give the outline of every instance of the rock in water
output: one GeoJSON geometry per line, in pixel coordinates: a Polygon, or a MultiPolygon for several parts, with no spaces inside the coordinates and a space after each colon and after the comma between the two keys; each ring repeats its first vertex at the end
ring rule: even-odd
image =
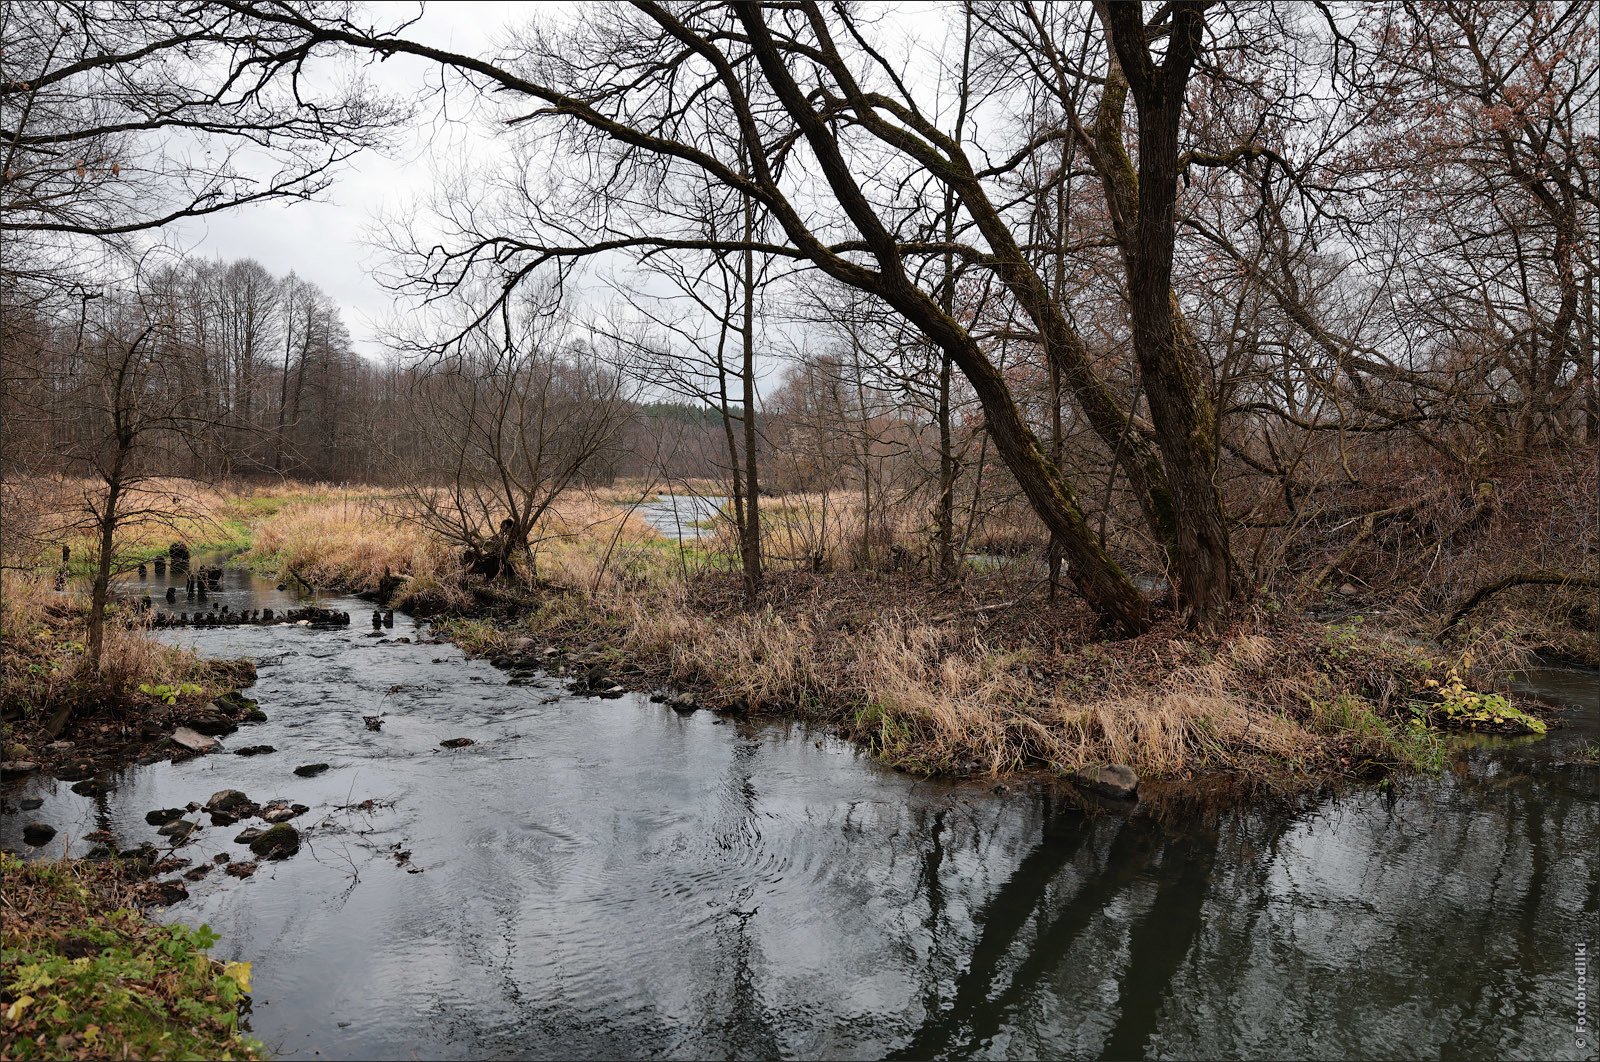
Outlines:
{"type": "Polygon", "coordinates": [[[232,733],[238,729],[237,725],[225,715],[219,712],[206,712],[193,715],[188,720],[190,728],[204,735],[217,736],[232,733]]]}
{"type": "Polygon", "coordinates": [[[250,827],[243,831],[233,839],[236,843],[249,844],[267,832],[263,829],[255,827],[250,827]]]}
{"type": "Polygon", "coordinates": [[[258,857],[270,859],[282,859],[297,853],[300,843],[300,835],[294,826],[280,822],[249,842],[250,848],[258,857]]]}
{"type": "Polygon", "coordinates": [[[467,738],[455,738],[444,740],[439,743],[441,747],[454,749],[471,745],[475,743],[473,739],[467,738]]]}
{"type": "Polygon", "coordinates": [[[257,745],[253,746],[249,746],[234,750],[235,755],[247,757],[275,753],[275,747],[268,745],[257,745]]]}
{"type": "Polygon", "coordinates": [[[154,826],[162,826],[182,818],[187,809],[179,808],[153,810],[147,813],[145,817],[147,823],[154,826]]]}
{"type": "Polygon", "coordinates": [[[235,811],[247,806],[251,803],[250,799],[241,791],[233,789],[226,789],[214,793],[206,803],[206,807],[213,811],[235,811]]]}
{"type": "Polygon", "coordinates": [[[329,765],[325,763],[318,763],[299,766],[294,769],[293,773],[298,776],[303,777],[313,777],[329,769],[329,765]]]}
{"type": "Polygon", "coordinates": [[[207,752],[222,748],[221,742],[214,738],[202,734],[188,727],[179,727],[172,733],[171,740],[182,747],[198,752],[207,752]]]}
{"type": "Polygon", "coordinates": [[[18,803],[21,810],[28,811],[35,810],[42,806],[43,802],[42,798],[33,797],[22,798],[18,803]]]}
{"type": "Polygon", "coordinates": [[[176,843],[187,840],[191,833],[200,827],[197,821],[179,819],[166,824],[157,831],[160,835],[172,837],[176,843]]]}
{"type": "Polygon", "coordinates": [[[1135,799],[1139,778],[1132,769],[1124,764],[1098,767],[1086,767],[1075,772],[1071,777],[1075,783],[1097,794],[1118,799],[1135,799]]]}
{"type": "Polygon", "coordinates": [[[0,763],[0,775],[9,776],[18,776],[33,773],[39,770],[39,764],[33,761],[23,760],[7,760],[0,763]]]}
{"type": "Polygon", "coordinates": [[[24,841],[31,846],[40,847],[50,842],[56,834],[56,828],[46,823],[37,822],[28,824],[23,827],[22,834],[24,841]]]}
{"type": "Polygon", "coordinates": [[[241,878],[249,877],[256,871],[257,865],[254,861],[248,862],[231,862],[226,865],[225,872],[230,875],[241,878]]]}

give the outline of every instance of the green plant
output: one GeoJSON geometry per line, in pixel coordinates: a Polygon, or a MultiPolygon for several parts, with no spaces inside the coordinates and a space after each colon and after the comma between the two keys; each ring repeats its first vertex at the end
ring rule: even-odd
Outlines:
{"type": "Polygon", "coordinates": [[[201,686],[191,683],[182,683],[177,685],[142,683],[138,688],[139,692],[156,697],[171,706],[181,697],[197,695],[203,691],[201,686]]]}
{"type": "Polygon", "coordinates": [[[250,989],[250,964],[218,962],[206,953],[220,939],[208,928],[157,924],[114,901],[120,884],[118,867],[70,862],[21,861],[7,855],[2,864],[7,912],[3,935],[5,1052],[7,1058],[28,1059],[74,1057],[173,1059],[253,1059],[262,1057],[262,1046],[239,1030],[239,1006],[250,989]]]}
{"type": "Polygon", "coordinates": [[[1431,678],[1424,681],[1425,686],[1437,690],[1440,700],[1436,705],[1412,702],[1411,709],[1414,717],[1437,721],[1440,726],[1501,732],[1545,734],[1547,727],[1543,721],[1513,706],[1505,695],[1497,693],[1479,693],[1467,687],[1463,673],[1473,662],[1472,653],[1463,654],[1461,665],[1451,667],[1443,684],[1431,678]]]}

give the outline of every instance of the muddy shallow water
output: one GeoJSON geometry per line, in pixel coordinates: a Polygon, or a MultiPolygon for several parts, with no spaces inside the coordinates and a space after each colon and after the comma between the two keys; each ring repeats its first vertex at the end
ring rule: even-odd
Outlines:
{"type": "MultiPolygon", "coordinates": [[[[1482,744],[1443,777],[1327,798],[1295,811],[1248,809],[1206,814],[1087,814],[1062,792],[915,781],[877,766],[843,742],[798,725],[726,723],[704,711],[684,717],[639,695],[604,701],[566,693],[557,675],[524,686],[447,644],[379,644],[365,602],[326,597],[357,620],[348,630],[229,628],[169,632],[213,655],[253,655],[261,664],[254,695],[271,718],[223,739],[230,748],[270,743],[277,753],[248,759],[224,754],[130,769],[96,799],[44,778],[6,794],[43,796],[44,807],[0,821],[0,841],[22,850],[21,824],[42,819],[62,831],[43,854],[88,850],[83,834],[108,828],[124,847],[159,839],[143,814],[237,787],[259,802],[279,796],[311,805],[302,851],[241,881],[213,873],[163,916],[209,925],[223,936],[218,955],[254,962],[253,1031],[284,1057],[1220,1057],[1595,1057],[1576,1037],[1578,945],[1593,953],[1600,905],[1600,773],[1575,762],[1580,744],[1600,738],[1600,702],[1593,675],[1532,676],[1542,690],[1563,685],[1573,726],[1538,742],[1482,744]],[[291,774],[312,761],[333,765],[313,780],[291,774]],[[467,749],[439,748],[450,737],[474,738],[467,749]]],[[[295,599],[233,570],[215,604],[283,608],[295,599]]],[[[239,826],[203,828],[184,856],[246,858],[239,826]]],[[[427,637],[403,615],[385,637],[427,637]]]]}

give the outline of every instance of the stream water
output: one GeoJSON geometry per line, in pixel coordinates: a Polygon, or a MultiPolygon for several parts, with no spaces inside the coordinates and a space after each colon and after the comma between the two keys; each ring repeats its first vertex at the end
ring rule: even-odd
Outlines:
{"type": "MultiPolygon", "coordinates": [[[[164,915],[220,932],[219,956],[254,963],[253,1032],[286,1058],[767,1057],[1594,1058],[1593,1035],[1579,1045],[1579,949],[1593,956],[1600,903],[1600,775],[1577,761],[1581,743],[1600,737],[1595,676],[1556,671],[1528,681],[1570,703],[1566,727],[1537,742],[1483,742],[1441,778],[1408,781],[1397,793],[1363,788],[1294,808],[1123,814],[1086,812],[1064,792],[917,781],[879,767],[844,742],[798,725],[732,723],[702,711],[684,717],[639,695],[604,701],[567,693],[556,675],[519,686],[400,616],[386,643],[370,635],[365,602],[331,596],[323,602],[356,616],[349,630],[239,627],[167,632],[211,655],[256,657],[261,677],[250,693],[271,717],[224,739],[230,747],[270,743],[277,753],[245,759],[224,753],[126,770],[104,796],[78,797],[62,782],[37,778],[6,795],[43,797],[44,807],[0,820],[0,842],[22,851],[21,825],[42,819],[62,831],[40,854],[87,851],[84,834],[106,828],[126,847],[159,839],[143,815],[231,789],[310,804],[301,852],[240,881],[214,872],[164,915]],[[326,774],[302,780],[293,767],[328,762],[326,774]],[[449,751],[437,743],[456,736],[477,744],[449,751]]],[[[295,600],[248,573],[230,570],[214,604],[283,608],[295,600]]],[[[239,827],[206,827],[182,855],[247,859],[239,827]]],[[[1591,968],[1586,1013],[1596,1013],[1591,968]]]]}
{"type": "Polygon", "coordinates": [[[636,511],[643,520],[666,538],[679,541],[691,541],[712,533],[711,529],[695,526],[715,518],[729,499],[725,497],[704,497],[696,495],[659,494],[651,501],[639,505],[636,511]]]}

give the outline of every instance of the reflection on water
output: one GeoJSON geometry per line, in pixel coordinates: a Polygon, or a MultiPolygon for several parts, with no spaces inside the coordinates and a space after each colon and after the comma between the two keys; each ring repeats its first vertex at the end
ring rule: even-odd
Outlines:
{"type": "MultiPolygon", "coordinates": [[[[231,745],[272,743],[278,754],[245,759],[225,754],[125,771],[110,794],[86,799],[47,779],[29,784],[46,806],[3,822],[4,843],[19,848],[21,823],[41,818],[64,829],[47,853],[102,827],[128,845],[157,838],[142,815],[229,787],[313,805],[307,847],[243,882],[211,874],[170,916],[218,930],[224,956],[255,962],[254,1031],[286,1055],[341,1057],[1207,1057],[1593,1057],[1575,1044],[1574,954],[1600,914],[1597,770],[1575,763],[1579,745],[1600,735],[1594,698],[1573,710],[1574,725],[1531,747],[1481,747],[1447,776],[1391,792],[1360,790],[1287,808],[1184,814],[1088,814],[1050,788],[996,796],[978,786],[919,782],[879,768],[842,743],[797,725],[727,724],[703,712],[685,717],[635,696],[607,702],[570,695],[552,678],[521,686],[449,645],[383,644],[356,625],[348,630],[229,628],[171,633],[211,653],[271,659],[254,691],[271,718],[228,739],[231,745]],[[316,760],[334,767],[314,780],[294,777],[292,767],[316,760]],[[474,737],[471,748],[444,751],[439,740],[474,737]],[[384,729],[368,731],[361,716],[382,713],[384,729]]],[[[242,856],[235,828],[206,828],[184,854],[242,856]]],[[[232,582],[233,607],[278,607],[232,582]]],[[[426,635],[402,619],[388,636],[426,635]]]]}
{"type": "Polygon", "coordinates": [[[713,533],[709,527],[697,527],[696,524],[706,523],[717,517],[729,499],[722,497],[704,497],[692,495],[659,494],[655,496],[655,500],[639,505],[636,511],[643,520],[665,537],[676,540],[689,541],[713,533]]]}

